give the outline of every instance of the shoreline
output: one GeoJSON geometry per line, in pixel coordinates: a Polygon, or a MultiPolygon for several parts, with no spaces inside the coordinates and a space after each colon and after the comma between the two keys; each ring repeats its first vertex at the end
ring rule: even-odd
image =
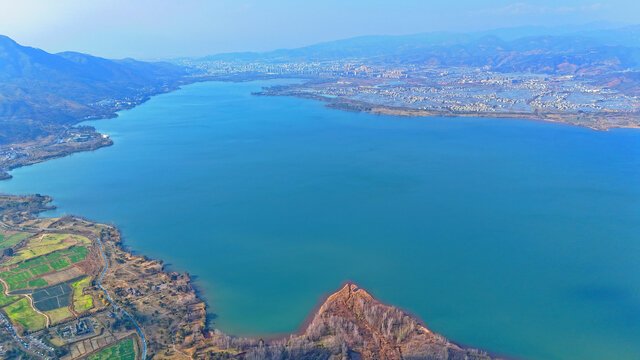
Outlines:
{"type": "Polygon", "coordinates": [[[315,100],[324,103],[327,108],[343,111],[362,112],[382,116],[393,116],[411,118],[423,118],[434,117],[457,118],[457,117],[536,121],[548,123],[553,123],[584,128],[597,131],[608,131],[612,129],[640,129],[640,125],[632,123],[628,124],[612,123],[607,119],[617,119],[624,120],[631,117],[636,118],[640,121],[640,113],[561,113],[545,112],[541,113],[533,112],[457,112],[441,111],[393,106],[370,103],[337,97],[333,98],[301,92],[290,92],[266,89],[252,94],[258,96],[280,96],[315,100]],[[596,121],[596,125],[581,122],[586,120],[596,121]]]}
{"type": "MultiPolygon", "coordinates": [[[[354,282],[349,280],[344,280],[337,291],[325,293],[318,296],[318,300],[315,306],[312,307],[295,331],[285,333],[271,334],[260,336],[233,336],[234,339],[245,341],[261,341],[265,340],[270,343],[276,344],[283,341],[298,337],[305,337],[306,333],[317,318],[329,299],[336,295],[340,290],[346,286],[356,286],[354,282]]],[[[93,133],[97,134],[97,138],[103,139],[105,143],[84,148],[79,148],[69,152],[59,153],[54,156],[49,156],[33,159],[30,161],[18,164],[7,171],[10,171],[20,167],[34,164],[70,155],[76,152],[91,151],[97,150],[103,147],[110,146],[114,144],[112,140],[92,128],[93,133]]],[[[206,326],[205,330],[211,332],[217,332],[214,326],[215,314],[207,312],[209,305],[196,283],[198,276],[192,276],[188,271],[184,271],[184,276],[186,276],[190,289],[195,293],[196,299],[202,303],[204,312],[206,326]]],[[[166,276],[175,272],[166,268],[171,264],[165,265],[162,259],[156,259],[150,258],[143,254],[138,253],[124,244],[122,237],[117,229],[116,225],[112,225],[119,234],[119,240],[116,244],[125,252],[130,256],[134,258],[143,258],[147,261],[153,263],[157,263],[161,265],[162,271],[166,276]]],[[[371,296],[372,300],[381,305],[398,310],[421,326],[425,326],[424,321],[414,314],[398,308],[392,305],[383,303],[371,296]]],[[[98,287],[106,292],[99,283],[107,272],[108,264],[101,274],[98,283],[98,287]]],[[[81,219],[91,223],[100,224],[100,223],[87,219],[81,215],[79,216],[71,215],[71,217],[81,219]]],[[[146,342],[143,336],[141,340],[146,352],[146,342]]],[[[466,347],[457,343],[450,342],[463,349],[466,347]]],[[[141,334],[145,326],[143,325],[138,328],[141,334]]],[[[6,179],[12,178],[11,175],[7,173],[6,179]]],[[[103,252],[100,240],[97,241],[103,252]]],[[[116,302],[112,300],[113,305],[117,307],[116,302]]],[[[137,326],[136,321],[131,317],[134,323],[137,326]]],[[[512,357],[504,359],[516,359],[512,357]]],[[[387,115],[382,113],[378,115],[387,115]]],[[[0,181],[4,178],[0,177],[0,181]]],[[[46,209],[49,210],[56,207],[46,209]]]]}

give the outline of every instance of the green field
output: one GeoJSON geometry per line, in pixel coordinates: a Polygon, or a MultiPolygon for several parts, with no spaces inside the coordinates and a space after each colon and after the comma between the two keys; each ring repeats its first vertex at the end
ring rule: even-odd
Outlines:
{"type": "Polygon", "coordinates": [[[51,267],[53,267],[54,270],[58,271],[66,268],[70,266],[70,265],[66,258],[58,258],[50,263],[51,267]]]}
{"type": "Polygon", "coordinates": [[[83,290],[90,285],[90,277],[86,277],[72,284],[74,290],[73,295],[73,304],[74,308],[77,313],[81,313],[90,309],[93,307],[93,298],[89,295],[83,295],[83,290]]]}
{"type": "Polygon", "coordinates": [[[83,246],[79,246],[81,247],[74,247],[70,249],[66,250],[68,251],[68,257],[71,262],[74,263],[85,260],[86,257],[88,252],[87,248],[83,246]]]}
{"type": "Polygon", "coordinates": [[[5,250],[3,249],[11,247],[33,234],[30,233],[17,233],[7,237],[3,234],[0,234],[0,251],[5,250]]]}
{"type": "Polygon", "coordinates": [[[0,306],[4,306],[18,299],[18,297],[14,296],[5,296],[4,293],[4,288],[1,282],[0,285],[0,306]]]}
{"type": "Polygon", "coordinates": [[[25,281],[30,279],[34,276],[28,271],[24,271],[22,272],[17,274],[10,277],[6,278],[6,282],[10,285],[25,281]]]}
{"type": "MultiPolygon", "coordinates": [[[[14,264],[19,262],[29,260],[44,255],[48,255],[60,250],[64,250],[76,245],[86,245],[90,244],[90,240],[83,236],[68,234],[45,234],[40,236],[32,237],[29,241],[25,249],[19,251],[7,264],[14,264]]],[[[43,256],[43,261],[46,261],[43,256]]]]}
{"type": "Polygon", "coordinates": [[[45,317],[35,312],[30,306],[27,298],[23,298],[10,305],[4,307],[3,309],[9,318],[14,322],[21,324],[27,331],[34,331],[43,328],[46,323],[45,317]]]}
{"type": "Polygon", "coordinates": [[[27,281],[24,281],[24,282],[13,284],[10,285],[9,290],[14,291],[12,290],[17,290],[26,288],[28,285],[27,281]]]}
{"type": "Polygon", "coordinates": [[[46,259],[42,257],[34,259],[33,259],[22,263],[14,269],[10,270],[13,271],[18,271],[22,270],[27,269],[36,265],[41,264],[46,262],[46,259]]]}
{"type": "Polygon", "coordinates": [[[48,285],[47,281],[43,279],[36,279],[28,282],[29,287],[40,287],[48,285]]]}
{"type": "Polygon", "coordinates": [[[133,339],[127,339],[117,344],[99,352],[88,357],[87,360],[135,360],[135,352],[134,348],[133,339]]]}
{"type": "Polygon", "coordinates": [[[30,269],[30,271],[33,275],[34,277],[48,272],[52,270],[50,266],[47,264],[42,264],[44,265],[39,265],[35,267],[30,269]]]}
{"type": "Polygon", "coordinates": [[[73,315],[69,310],[67,307],[64,307],[53,310],[47,311],[45,312],[49,317],[52,323],[55,324],[73,316],[73,315]]]}

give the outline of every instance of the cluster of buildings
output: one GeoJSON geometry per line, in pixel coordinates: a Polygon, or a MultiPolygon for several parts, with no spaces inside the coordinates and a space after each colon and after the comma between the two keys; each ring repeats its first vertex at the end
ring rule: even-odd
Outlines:
{"type": "Polygon", "coordinates": [[[337,97],[379,105],[452,112],[532,112],[536,111],[561,112],[593,112],[597,111],[628,112],[640,110],[640,99],[586,83],[572,75],[555,75],[515,73],[509,74],[492,72],[487,68],[461,67],[443,67],[414,64],[386,65],[369,64],[355,60],[341,60],[309,62],[247,61],[216,61],[185,60],[185,64],[196,68],[211,76],[247,75],[254,74],[308,78],[315,80],[307,84],[291,84],[286,90],[332,98],[337,97]]]}

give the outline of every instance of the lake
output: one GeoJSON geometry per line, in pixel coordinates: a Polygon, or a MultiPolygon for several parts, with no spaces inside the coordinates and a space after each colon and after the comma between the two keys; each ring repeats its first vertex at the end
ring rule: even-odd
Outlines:
{"type": "Polygon", "coordinates": [[[640,131],[619,129],[605,132],[536,121],[477,118],[414,118],[383,116],[327,109],[322,103],[304,99],[250,95],[275,81],[239,83],[201,82],[155,98],[113,119],[89,122],[114,139],[114,146],[14,170],[12,180],[0,182],[0,192],[49,194],[54,198],[55,214],[71,213],[119,226],[127,246],[137,253],[164,260],[174,269],[192,273],[207,300],[215,327],[235,335],[262,335],[295,331],[323,294],[336,290],[344,280],[353,280],[380,299],[418,315],[433,330],[463,344],[521,358],[540,359],[640,359],[640,131]]]}

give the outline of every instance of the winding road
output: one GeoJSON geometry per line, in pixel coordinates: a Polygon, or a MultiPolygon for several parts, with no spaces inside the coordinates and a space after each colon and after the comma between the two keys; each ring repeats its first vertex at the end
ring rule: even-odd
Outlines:
{"type": "Polygon", "coordinates": [[[115,309],[122,311],[122,313],[130,319],[136,328],[141,338],[142,346],[142,353],[141,360],[145,360],[147,351],[146,343],[146,339],[141,328],[135,319],[127,312],[123,309],[116,305],[110,296],[107,290],[102,286],[101,282],[103,278],[107,272],[109,268],[109,264],[106,256],[104,251],[102,243],[99,237],[94,236],[94,238],[97,242],[102,256],[105,264],[105,266],[96,284],[104,293],[106,297],[115,309]]]}

